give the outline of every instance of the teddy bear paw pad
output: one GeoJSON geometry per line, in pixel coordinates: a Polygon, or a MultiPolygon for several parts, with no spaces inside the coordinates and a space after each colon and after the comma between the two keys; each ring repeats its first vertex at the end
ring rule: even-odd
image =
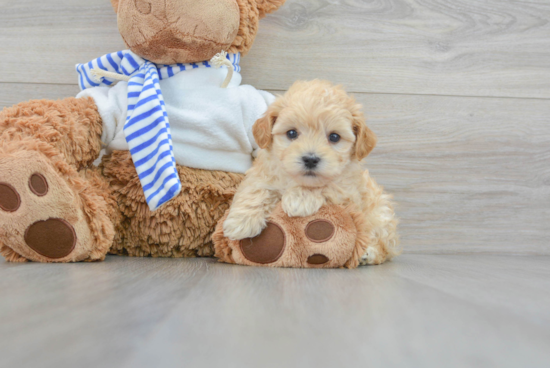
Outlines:
{"type": "Polygon", "coordinates": [[[275,262],[281,257],[285,249],[285,235],[280,226],[268,221],[266,228],[257,237],[244,239],[240,241],[240,248],[243,255],[246,259],[252,262],[262,264],[267,264],[275,262]]]}
{"type": "Polygon", "coordinates": [[[0,243],[2,247],[0,253],[5,256],[14,252],[28,260],[43,262],[64,262],[84,259],[88,256],[87,245],[93,239],[78,196],[68,180],[58,172],[47,157],[36,151],[22,151],[10,155],[0,155],[0,243]]]}
{"type": "Polygon", "coordinates": [[[305,233],[308,239],[312,241],[317,243],[321,243],[329,241],[335,233],[335,229],[334,225],[330,222],[326,220],[314,220],[308,224],[305,230],[305,233]]]}
{"type": "Polygon", "coordinates": [[[308,257],[307,262],[308,264],[315,265],[321,265],[326,263],[329,262],[329,258],[324,255],[320,254],[315,254],[313,255],[308,257]]]}
{"type": "Polygon", "coordinates": [[[77,239],[74,228],[66,221],[62,219],[50,219],[42,221],[38,221],[29,226],[26,231],[24,238],[27,245],[36,252],[46,257],[54,259],[58,259],[66,257],[74,250],[77,239]]]}
{"type": "MultiPolygon", "coordinates": [[[[307,238],[311,241],[315,243],[324,243],[329,241],[333,236],[336,230],[334,225],[330,222],[326,220],[319,219],[309,222],[305,229],[305,234],[307,238]]],[[[322,265],[329,262],[329,258],[323,254],[316,253],[312,255],[307,258],[307,263],[311,265],[322,265]]]]}
{"type": "Polygon", "coordinates": [[[14,212],[18,210],[20,206],[21,202],[19,194],[16,189],[12,186],[6,183],[0,183],[0,209],[7,212],[14,212]]]}
{"type": "Polygon", "coordinates": [[[38,173],[35,173],[30,177],[29,182],[29,187],[32,192],[36,195],[40,197],[46,195],[48,191],[48,185],[47,181],[44,176],[38,173]]]}

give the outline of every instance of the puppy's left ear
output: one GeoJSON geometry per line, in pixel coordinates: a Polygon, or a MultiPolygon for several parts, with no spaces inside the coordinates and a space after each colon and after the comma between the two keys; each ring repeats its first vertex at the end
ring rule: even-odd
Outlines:
{"type": "Polygon", "coordinates": [[[360,161],[366,157],[375,147],[377,142],[377,138],[375,134],[372,130],[367,127],[365,118],[360,105],[355,105],[351,110],[353,118],[353,122],[352,123],[354,132],[356,137],[354,154],[356,158],[360,161]]]}
{"type": "Polygon", "coordinates": [[[264,116],[256,121],[252,128],[252,132],[255,140],[258,145],[261,149],[266,149],[270,147],[273,139],[272,135],[272,131],[273,127],[276,122],[278,115],[279,110],[276,106],[277,100],[269,107],[264,116]]]}
{"type": "Polygon", "coordinates": [[[286,0],[257,0],[257,2],[260,18],[261,18],[265,17],[267,13],[268,14],[275,11],[284,4],[286,0]]]}

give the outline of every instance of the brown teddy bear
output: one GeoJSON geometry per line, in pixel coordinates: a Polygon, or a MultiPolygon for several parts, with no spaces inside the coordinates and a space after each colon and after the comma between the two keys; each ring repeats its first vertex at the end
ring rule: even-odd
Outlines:
{"type": "Polygon", "coordinates": [[[257,32],[260,18],[280,7],[286,0],[111,0],[118,17],[119,31],[130,50],[108,55],[77,67],[82,91],[77,97],[57,101],[39,100],[25,102],[3,110],[0,114],[0,253],[9,261],[67,262],[103,260],[107,252],[121,255],[167,257],[210,256],[214,254],[211,237],[217,222],[223,215],[257,148],[248,129],[270,104],[273,96],[249,86],[241,86],[238,59],[249,51],[257,32]],[[227,67],[217,69],[208,61],[223,50],[230,54],[217,61],[227,67]],[[107,152],[98,168],[93,165],[103,147],[107,152]]]}

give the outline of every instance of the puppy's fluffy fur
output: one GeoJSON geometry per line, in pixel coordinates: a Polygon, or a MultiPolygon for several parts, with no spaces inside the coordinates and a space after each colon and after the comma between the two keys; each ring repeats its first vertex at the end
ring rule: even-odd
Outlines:
{"type": "Polygon", "coordinates": [[[253,134],[261,149],[256,160],[238,189],[223,228],[226,237],[235,240],[256,236],[265,228],[267,219],[276,205],[281,201],[284,211],[291,217],[312,215],[328,202],[345,206],[355,205],[364,213],[371,236],[370,243],[361,260],[361,264],[380,264],[397,254],[398,237],[396,231],[397,222],[390,199],[363,168],[361,162],[374,148],[377,140],[375,135],[366,125],[360,105],[340,87],[325,81],[314,80],[310,82],[296,82],[284,96],[280,96],[269,108],[264,117],[258,120],[253,127],[253,134]],[[340,139],[336,142],[331,141],[331,134],[337,134],[340,139]]]}

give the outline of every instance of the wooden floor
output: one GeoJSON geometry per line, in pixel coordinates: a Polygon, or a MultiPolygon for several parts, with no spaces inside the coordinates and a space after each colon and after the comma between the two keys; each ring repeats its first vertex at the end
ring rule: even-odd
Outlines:
{"type": "MultiPolygon", "coordinates": [[[[355,270],[273,270],[221,265],[212,260],[174,260],[110,258],[105,263],[67,265],[7,264],[0,260],[0,367],[196,366],[213,367],[392,367],[549,367],[550,363],[550,1],[541,0],[289,0],[281,10],[263,20],[253,49],[242,61],[244,83],[279,94],[298,79],[324,78],[344,85],[364,105],[369,125],[379,136],[379,144],[366,162],[373,176],[396,198],[404,255],[389,264],[355,270]]],[[[30,99],[73,97],[78,91],[74,65],[124,48],[109,0],[0,0],[0,108],[30,99]]]]}
{"type": "Polygon", "coordinates": [[[388,264],[351,270],[316,270],[268,269],[220,264],[208,259],[134,259],[112,256],[105,263],[60,265],[0,263],[0,367],[7,367],[187,367],[469,367],[548,367],[550,363],[550,256],[468,255],[413,255],[403,256],[388,264]]]}

